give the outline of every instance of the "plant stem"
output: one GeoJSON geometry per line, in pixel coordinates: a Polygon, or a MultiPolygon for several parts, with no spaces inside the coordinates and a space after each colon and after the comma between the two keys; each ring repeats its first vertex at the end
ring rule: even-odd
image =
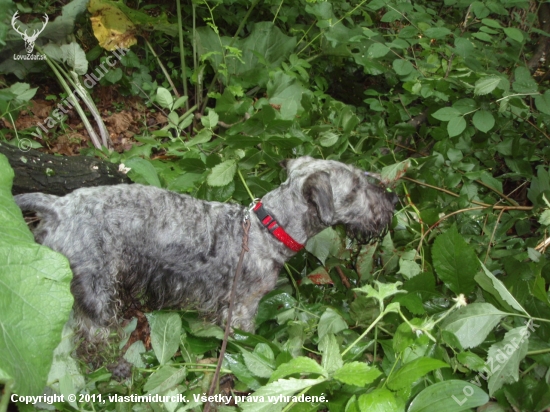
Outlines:
{"type": "MultiPolygon", "coordinates": [[[[182,79],[184,94],[186,96],[188,96],[187,76],[186,72],[185,53],[183,38],[183,24],[181,10],[181,0],[177,0],[176,5],[177,3],[177,10],[178,30],[179,40],[180,56],[180,60],[182,71],[182,79]]],[[[189,110],[189,99],[185,103],[186,110],[189,110]]]]}
{"type": "Polygon", "coordinates": [[[343,356],[348,352],[360,341],[370,332],[383,317],[385,313],[386,312],[381,312],[378,316],[364,332],[349,346],[343,351],[341,355],[343,356]]]}

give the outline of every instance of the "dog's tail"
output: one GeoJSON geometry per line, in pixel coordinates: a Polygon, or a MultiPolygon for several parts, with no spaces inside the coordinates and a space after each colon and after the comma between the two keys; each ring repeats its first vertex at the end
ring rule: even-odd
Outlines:
{"type": "Polygon", "coordinates": [[[57,196],[38,192],[36,193],[27,193],[14,196],[14,199],[17,205],[24,211],[33,211],[38,212],[44,214],[52,214],[54,211],[53,204],[59,197],[57,196]]]}

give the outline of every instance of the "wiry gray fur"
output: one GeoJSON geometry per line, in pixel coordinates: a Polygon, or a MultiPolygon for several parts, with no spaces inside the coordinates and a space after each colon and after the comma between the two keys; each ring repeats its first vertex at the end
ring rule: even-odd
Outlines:
{"type": "MultiPolygon", "coordinates": [[[[75,298],[75,313],[88,328],[111,326],[122,303],[141,298],[152,308],[179,307],[194,307],[223,321],[226,315],[231,287],[241,249],[243,233],[243,207],[231,204],[204,201],[158,188],[134,184],[79,189],[63,197],[36,193],[18,195],[14,198],[21,209],[36,211],[42,220],[34,233],[37,241],[65,255],[70,262],[74,277],[70,288],[75,298]]],[[[316,160],[309,156],[286,162],[288,178],[281,186],[265,195],[262,201],[266,209],[293,238],[302,244],[328,226],[344,223],[352,236],[367,240],[380,235],[391,221],[396,197],[378,186],[369,183],[362,170],[334,161],[316,160]]],[[[260,298],[274,288],[280,269],[294,253],[264,228],[252,212],[249,239],[249,252],[245,254],[242,276],[237,289],[232,326],[253,332],[255,315],[260,298]]]]}

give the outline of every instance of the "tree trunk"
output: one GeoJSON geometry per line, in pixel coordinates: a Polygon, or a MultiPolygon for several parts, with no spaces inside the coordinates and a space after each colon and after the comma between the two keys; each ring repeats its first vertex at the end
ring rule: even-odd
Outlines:
{"type": "Polygon", "coordinates": [[[118,165],[92,157],[78,156],[65,157],[46,154],[32,149],[25,151],[4,142],[0,142],[0,152],[6,156],[15,173],[12,191],[15,194],[34,192],[42,192],[57,195],[63,195],[69,193],[78,188],[105,185],[113,185],[123,183],[131,183],[130,179],[124,174],[118,171],[118,165]]]}

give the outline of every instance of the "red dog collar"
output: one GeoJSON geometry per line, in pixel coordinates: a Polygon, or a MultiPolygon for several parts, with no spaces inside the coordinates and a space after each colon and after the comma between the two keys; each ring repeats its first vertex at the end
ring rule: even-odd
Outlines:
{"type": "Polygon", "coordinates": [[[255,212],[263,226],[265,226],[273,235],[276,238],[280,241],[286,246],[292,250],[296,252],[300,251],[304,246],[293,239],[279,224],[270,214],[266,211],[261,202],[259,202],[254,206],[253,211],[255,212]]]}

